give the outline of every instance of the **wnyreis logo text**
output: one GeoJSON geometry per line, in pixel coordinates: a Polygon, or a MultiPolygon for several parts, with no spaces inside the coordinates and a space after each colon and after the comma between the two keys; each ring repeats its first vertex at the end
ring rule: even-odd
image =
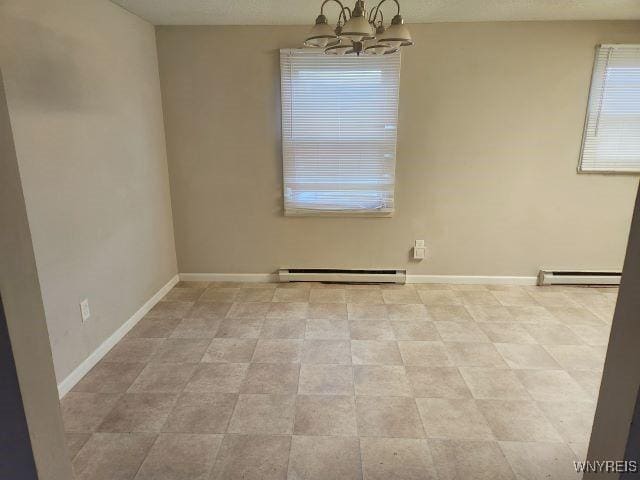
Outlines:
{"type": "Polygon", "coordinates": [[[584,461],[578,462],[574,461],[574,467],[576,471],[585,473],[589,472],[596,473],[639,473],[638,464],[637,460],[624,461],[602,460],[596,460],[594,461],[584,461]]]}

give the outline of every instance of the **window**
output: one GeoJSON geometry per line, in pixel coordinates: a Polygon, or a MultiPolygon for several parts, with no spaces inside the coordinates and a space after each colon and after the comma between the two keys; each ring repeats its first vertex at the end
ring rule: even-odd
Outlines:
{"type": "Polygon", "coordinates": [[[282,142],[283,146],[284,203],[286,215],[392,215],[394,207],[395,161],[400,62],[400,54],[377,56],[334,56],[303,50],[281,50],[282,142]]]}
{"type": "Polygon", "coordinates": [[[602,45],[597,48],[589,99],[579,168],[580,172],[640,172],[640,45],[602,45]]]}

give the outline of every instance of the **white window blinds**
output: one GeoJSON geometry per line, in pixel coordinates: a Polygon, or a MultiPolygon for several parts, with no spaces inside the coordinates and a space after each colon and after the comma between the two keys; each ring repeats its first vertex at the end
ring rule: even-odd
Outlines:
{"type": "Polygon", "coordinates": [[[597,48],[589,99],[579,169],[585,172],[640,172],[640,45],[602,45],[597,48]]]}
{"type": "Polygon", "coordinates": [[[281,85],[284,197],[285,215],[391,215],[394,207],[395,160],[400,63],[400,54],[377,56],[333,56],[304,50],[281,50],[281,85]]]}

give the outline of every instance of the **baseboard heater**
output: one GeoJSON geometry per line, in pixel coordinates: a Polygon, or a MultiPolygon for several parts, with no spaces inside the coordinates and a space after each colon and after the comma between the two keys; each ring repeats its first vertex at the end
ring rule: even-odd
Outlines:
{"type": "Polygon", "coordinates": [[[621,272],[611,271],[581,271],[559,270],[540,270],[538,276],[538,285],[620,285],[621,272]]]}
{"type": "Polygon", "coordinates": [[[280,282],[324,282],[347,283],[389,283],[402,284],[406,283],[406,270],[374,270],[340,269],[279,269],[278,276],[280,282]]]}

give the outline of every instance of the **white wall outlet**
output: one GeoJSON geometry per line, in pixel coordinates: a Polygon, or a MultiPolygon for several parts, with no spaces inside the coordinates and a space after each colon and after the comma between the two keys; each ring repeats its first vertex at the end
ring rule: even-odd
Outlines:
{"type": "Polygon", "coordinates": [[[88,299],[84,299],[80,304],[81,314],[83,323],[87,321],[90,318],[91,314],[89,303],[88,299]]]}
{"type": "Polygon", "coordinates": [[[424,240],[415,240],[413,250],[413,257],[414,259],[419,260],[425,259],[426,255],[426,251],[425,242],[424,240]]]}

